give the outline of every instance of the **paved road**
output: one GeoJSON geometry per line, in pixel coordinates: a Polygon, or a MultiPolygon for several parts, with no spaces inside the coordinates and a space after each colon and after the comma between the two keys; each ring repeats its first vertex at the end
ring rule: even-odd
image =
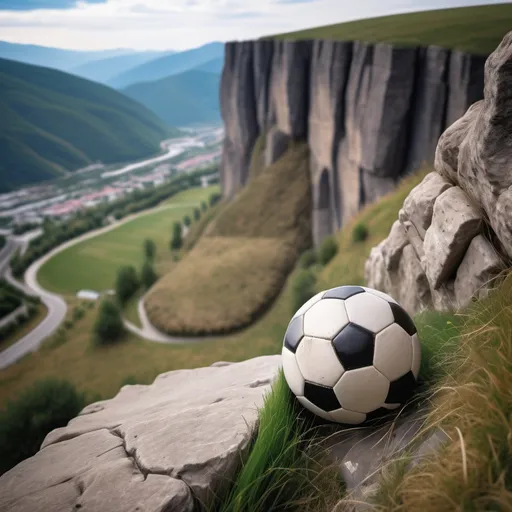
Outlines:
{"type": "MultiPolygon", "coordinates": [[[[24,277],[26,286],[14,280],[9,271],[8,262],[12,253],[24,242],[17,240],[8,241],[9,252],[2,250],[0,254],[0,272],[11,282],[29,293],[35,294],[39,296],[48,309],[48,313],[44,320],[32,331],[13,345],[0,353],[0,369],[6,368],[20,359],[25,355],[38,349],[42,342],[49,336],[55,332],[65,317],[67,310],[67,305],[63,298],[40,287],[37,281],[37,272],[44,263],[60,252],[85,240],[95,237],[112,230],[136,218],[160,211],[188,206],[197,206],[193,203],[181,203],[179,204],[162,206],[131,215],[106,227],[95,230],[73,239],[57,247],[32,264],[27,270],[24,277]]],[[[152,341],[168,343],[187,343],[192,340],[167,337],[167,340],[159,339],[157,335],[151,331],[138,329],[135,325],[126,323],[127,328],[136,334],[152,341]]]]}

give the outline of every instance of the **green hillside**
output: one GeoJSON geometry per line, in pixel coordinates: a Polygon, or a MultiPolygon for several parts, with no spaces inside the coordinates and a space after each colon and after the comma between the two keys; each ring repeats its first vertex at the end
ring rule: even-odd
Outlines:
{"type": "Polygon", "coordinates": [[[152,82],[144,82],[132,85],[122,90],[123,93],[149,108],[170,126],[181,126],[198,123],[220,122],[220,104],[219,100],[220,74],[201,71],[192,70],[180,74],[171,76],[152,82]]]}
{"type": "Polygon", "coordinates": [[[0,59],[0,192],[28,183],[42,181],[85,166],[97,161],[112,163],[130,161],[154,154],[159,151],[159,141],[177,131],[169,130],[162,121],[144,107],[116,91],[105,86],[56,70],[0,59]]]}
{"type": "Polygon", "coordinates": [[[368,19],[320,27],[275,36],[271,38],[295,40],[300,39],[310,39],[361,40],[371,42],[388,42],[406,46],[415,45],[435,45],[480,54],[489,54],[497,47],[506,33],[512,29],[512,3],[456,8],[395,15],[368,19]]]}
{"type": "Polygon", "coordinates": [[[199,47],[168,55],[163,56],[149,61],[134,67],[116,76],[107,82],[108,84],[118,89],[123,88],[146,81],[150,81],[159,80],[169,76],[188,71],[216,59],[224,57],[224,44],[219,42],[212,42],[199,47]]]}

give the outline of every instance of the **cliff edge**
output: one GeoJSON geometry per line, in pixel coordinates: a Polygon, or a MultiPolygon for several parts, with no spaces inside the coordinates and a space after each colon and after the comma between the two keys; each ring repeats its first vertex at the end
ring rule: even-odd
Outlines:
{"type": "Polygon", "coordinates": [[[433,160],[436,146],[441,133],[465,112],[469,105],[482,98],[485,56],[473,55],[432,46],[407,48],[381,43],[377,44],[321,40],[299,41],[260,40],[227,43],[220,91],[221,109],[226,131],[221,168],[221,180],[224,196],[231,197],[248,182],[251,157],[255,143],[260,136],[265,138],[265,164],[269,165],[281,156],[290,140],[307,140],[310,150],[310,167],[313,201],[313,237],[316,245],[324,237],[338,229],[364,205],[392,190],[400,177],[433,160]]]}

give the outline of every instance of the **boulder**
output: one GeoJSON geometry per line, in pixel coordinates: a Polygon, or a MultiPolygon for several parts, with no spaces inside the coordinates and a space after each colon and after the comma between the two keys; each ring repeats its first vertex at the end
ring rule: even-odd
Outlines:
{"type": "Polygon", "coordinates": [[[387,271],[397,270],[404,247],[408,245],[409,241],[403,226],[399,221],[395,221],[385,242],[382,246],[382,252],[384,259],[385,266],[387,271]]]}
{"type": "Polygon", "coordinates": [[[233,478],[257,425],[258,408],[262,406],[264,394],[269,390],[280,366],[280,356],[266,356],[239,363],[225,364],[191,370],[179,370],[160,375],[150,386],[124,386],[115,398],[88,406],[66,426],[48,434],[39,452],[0,477],[0,510],[33,511],[53,511],[77,508],[93,512],[149,510],[161,511],[168,510],[191,511],[197,501],[209,505],[214,494],[222,491],[223,486],[233,478]]]}
{"type": "Polygon", "coordinates": [[[414,224],[410,220],[405,220],[402,225],[408,241],[412,246],[420,262],[423,269],[425,269],[426,264],[425,259],[425,254],[423,246],[423,241],[418,232],[414,224]]]}
{"type": "Polygon", "coordinates": [[[461,263],[458,269],[454,285],[454,291],[456,300],[459,307],[466,307],[471,301],[473,297],[480,298],[486,294],[486,289],[489,285],[489,282],[501,271],[505,268],[503,261],[489,241],[482,235],[477,235],[471,242],[461,263]]]}
{"type": "Polygon", "coordinates": [[[368,258],[365,263],[364,274],[368,287],[385,292],[388,288],[389,277],[387,273],[384,255],[383,252],[383,248],[386,243],[386,239],[377,246],[372,249],[368,258]]]}
{"type": "Polygon", "coordinates": [[[450,176],[477,204],[481,205],[490,224],[510,258],[512,258],[512,225],[510,221],[512,213],[512,174],[509,169],[512,158],[512,96],[510,92],[512,85],[512,32],[509,32],[495,51],[488,57],[485,68],[485,77],[484,100],[474,104],[463,117],[447,130],[440,139],[436,154],[436,168],[440,174],[450,176]]]}
{"type": "Polygon", "coordinates": [[[440,195],[435,201],[432,222],[425,235],[424,246],[426,265],[426,275],[432,288],[437,289],[446,281],[455,276],[457,270],[471,241],[482,229],[482,218],[479,211],[459,187],[451,187],[440,195]]]}
{"type": "Polygon", "coordinates": [[[427,278],[419,260],[413,247],[409,244],[403,250],[394,284],[397,291],[398,300],[404,309],[412,316],[419,311],[423,310],[431,304],[431,292],[427,278]]]}
{"type": "Polygon", "coordinates": [[[399,213],[399,218],[402,223],[409,221],[413,224],[422,240],[424,239],[426,231],[429,227],[432,221],[433,210],[436,199],[452,185],[435,172],[428,173],[419,185],[413,188],[407,197],[404,202],[403,207],[399,213]]]}

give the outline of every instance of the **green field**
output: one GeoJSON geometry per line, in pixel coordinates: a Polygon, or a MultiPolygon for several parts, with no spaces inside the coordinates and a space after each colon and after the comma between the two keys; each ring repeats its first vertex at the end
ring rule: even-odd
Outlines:
{"type": "Polygon", "coordinates": [[[368,19],[320,27],[275,36],[271,38],[292,40],[309,39],[359,40],[370,42],[388,42],[406,46],[417,45],[435,45],[480,54],[489,54],[497,47],[506,33],[512,29],[512,3],[456,8],[395,15],[368,19]]]}
{"type": "Polygon", "coordinates": [[[195,205],[199,206],[202,201],[207,201],[211,193],[220,191],[218,185],[205,188],[197,188],[185,191],[172,198],[150,213],[143,213],[136,218],[111,231],[82,242],[63,251],[45,263],[38,272],[38,282],[46,289],[63,294],[74,294],[81,289],[90,289],[100,291],[112,288],[118,268],[123,265],[135,265],[138,270],[143,261],[143,242],[145,238],[153,239],[157,247],[156,269],[159,274],[164,273],[172,263],[168,246],[171,235],[172,224],[176,221],[181,221],[186,214],[191,216],[195,205]]]}

